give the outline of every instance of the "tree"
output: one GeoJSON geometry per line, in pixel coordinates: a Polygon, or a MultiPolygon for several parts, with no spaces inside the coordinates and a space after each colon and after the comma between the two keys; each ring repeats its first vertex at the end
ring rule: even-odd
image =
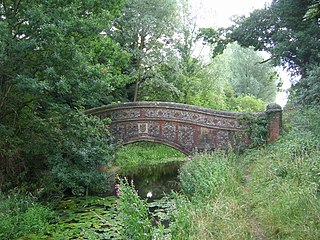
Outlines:
{"type": "Polygon", "coordinates": [[[156,75],[148,81],[141,85],[141,100],[172,101],[219,109],[224,109],[224,96],[221,90],[221,85],[214,81],[218,79],[211,74],[211,70],[207,66],[200,57],[200,53],[202,45],[198,37],[198,27],[196,26],[197,10],[193,8],[188,0],[178,0],[178,10],[179,20],[176,25],[176,31],[175,36],[172,42],[171,49],[167,54],[166,61],[159,66],[156,70],[156,75]]]}
{"type": "MultiPolygon", "coordinates": [[[[53,167],[63,162],[65,167],[73,164],[77,155],[85,154],[80,158],[76,158],[81,162],[78,167],[86,175],[90,169],[91,173],[99,163],[109,161],[111,157],[101,158],[89,152],[98,147],[107,157],[110,147],[107,143],[103,145],[95,139],[108,139],[108,133],[98,130],[102,125],[106,128],[106,123],[98,122],[78,112],[86,108],[110,102],[113,89],[125,84],[126,77],[122,73],[128,58],[128,54],[120,48],[117,44],[104,34],[110,27],[110,22],[118,13],[123,0],[92,0],[88,1],[72,0],[65,1],[57,0],[40,1],[36,0],[25,1],[17,0],[1,0],[0,5],[0,157],[1,163],[0,173],[4,175],[1,179],[5,179],[9,176],[12,180],[16,180],[19,172],[24,171],[27,176],[40,174],[44,170],[49,171],[56,181],[63,183],[60,173],[54,171],[53,167]],[[72,131],[77,125],[84,126],[77,131],[72,131]],[[50,161],[48,155],[54,151],[50,161]],[[73,124],[66,124],[68,118],[73,124]],[[72,148],[67,147],[66,143],[71,144],[72,148]],[[52,158],[57,162],[52,164],[52,158]]],[[[93,181],[92,177],[88,182],[77,181],[78,186],[82,189],[90,186],[93,181]]],[[[73,174],[70,166],[69,176],[73,174]]]]}
{"type": "Polygon", "coordinates": [[[312,5],[309,5],[309,8],[304,17],[304,19],[309,20],[313,20],[318,22],[319,24],[320,16],[320,1],[318,0],[313,0],[312,5]]]}
{"type": "Polygon", "coordinates": [[[270,53],[274,62],[288,68],[295,74],[301,74],[304,78],[309,64],[320,62],[320,44],[319,40],[320,30],[317,12],[313,11],[318,5],[317,1],[307,0],[274,0],[271,5],[262,9],[253,11],[248,18],[242,17],[238,18],[234,26],[231,28],[232,32],[229,36],[232,40],[237,41],[243,46],[254,46],[256,50],[264,50],[270,53]],[[305,17],[309,15],[311,17],[305,17]]]}
{"type": "Polygon", "coordinates": [[[302,81],[296,84],[292,89],[290,98],[294,103],[307,106],[315,106],[320,104],[320,67],[318,63],[317,65],[313,65],[309,66],[309,67],[306,74],[306,78],[302,81]]]}
{"type": "Polygon", "coordinates": [[[261,55],[252,48],[246,48],[242,47],[236,43],[233,43],[228,45],[222,54],[213,59],[212,67],[221,80],[230,83],[236,96],[246,95],[250,95],[263,100],[264,102],[269,103],[274,101],[277,90],[277,80],[278,82],[277,73],[270,63],[260,63],[264,61],[264,59],[261,55]]]}
{"type": "Polygon", "coordinates": [[[134,91],[132,95],[133,101],[138,101],[139,89],[141,84],[149,80],[155,76],[157,67],[161,64],[166,61],[167,52],[170,50],[173,34],[175,33],[176,13],[176,0],[128,0],[121,12],[121,16],[115,21],[112,33],[115,40],[126,50],[131,53],[131,60],[126,72],[130,77],[134,85],[134,91]]]}

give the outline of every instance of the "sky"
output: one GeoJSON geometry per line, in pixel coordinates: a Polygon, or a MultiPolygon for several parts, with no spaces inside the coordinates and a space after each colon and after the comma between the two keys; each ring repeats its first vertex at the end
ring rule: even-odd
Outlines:
{"type": "MultiPolygon", "coordinates": [[[[227,27],[233,24],[231,18],[236,15],[243,15],[247,16],[255,9],[263,8],[266,4],[269,5],[273,0],[190,0],[190,1],[195,12],[196,12],[197,24],[199,28],[206,27],[227,27]]],[[[289,88],[291,84],[290,85],[289,77],[288,73],[283,70],[279,67],[277,69],[281,79],[285,82],[283,87],[285,90],[289,88]]],[[[286,104],[288,96],[285,92],[278,93],[276,98],[276,102],[282,106],[286,104]]]]}
{"type": "Polygon", "coordinates": [[[214,26],[219,27],[225,27],[230,26],[232,22],[231,22],[230,18],[235,15],[248,15],[252,11],[259,8],[263,8],[265,4],[270,4],[272,0],[190,0],[191,3],[196,11],[199,11],[198,18],[197,22],[199,27],[210,27],[214,26]]]}

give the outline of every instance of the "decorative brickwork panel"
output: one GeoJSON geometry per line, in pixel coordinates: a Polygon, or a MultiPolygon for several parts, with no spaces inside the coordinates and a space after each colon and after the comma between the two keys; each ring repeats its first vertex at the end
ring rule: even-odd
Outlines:
{"type": "Polygon", "coordinates": [[[174,123],[170,122],[168,123],[164,123],[162,126],[162,135],[163,139],[165,139],[171,142],[177,141],[176,140],[176,134],[177,136],[176,129],[176,125],[174,123]]]}
{"type": "MultiPolygon", "coordinates": [[[[86,113],[98,116],[102,119],[107,118],[111,118],[110,132],[115,142],[119,142],[124,144],[142,140],[158,142],[168,145],[181,151],[188,155],[198,151],[205,151],[217,149],[226,149],[230,146],[235,147],[239,146],[244,147],[250,145],[250,138],[245,132],[245,128],[238,119],[241,114],[224,111],[219,111],[183,104],[160,102],[135,102],[104,106],[92,109],[86,111],[86,113]]],[[[265,113],[255,113],[255,116],[268,119],[268,123],[269,131],[268,140],[272,141],[278,138],[281,128],[281,117],[282,109],[277,105],[269,105],[265,113]]]]}
{"type": "Polygon", "coordinates": [[[194,150],[193,149],[194,143],[193,137],[194,133],[194,130],[192,126],[183,125],[179,125],[181,126],[178,126],[178,143],[186,148],[190,151],[194,150]]]}
{"type": "Polygon", "coordinates": [[[160,135],[160,123],[158,122],[149,122],[148,125],[148,134],[153,137],[159,137],[160,135]]]}

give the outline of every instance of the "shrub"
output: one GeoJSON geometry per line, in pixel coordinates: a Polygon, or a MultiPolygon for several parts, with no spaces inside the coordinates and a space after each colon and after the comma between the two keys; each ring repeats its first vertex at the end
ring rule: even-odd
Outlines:
{"type": "Polygon", "coordinates": [[[258,112],[265,111],[266,105],[266,103],[261,100],[253,96],[247,95],[243,95],[230,99],[228,105],[229,105],[228,108],[233,111],[244,112],[258,112]]]}
{"type": "MultiPolygon", "coordinates": [[[[107,185],[107,174],[98,171],[99,166],[108,164],[112,159],[112,148],[109,141],[108,124],[108,120],[102,121],[95,117],[85,115],[80,111],[68,111],[60,116],[55,116],[41,125],[36,125],[31,128],[31,140],[28,144],[29,150],[24,152],[26,157],[29,161],[27,166],[40,170],[41,174],[40,176],[53,182],[57,185],[61,185],[64,190],[69,189],[74,195],[82,195],[89,191],[93,192],[106,190],[107,185]]],[[[47,182],[42,187],[47,188],[47,182]]],[[[60,190],[55,188],[49,190],[60,190]]]]}
{"type": "Polygon", "coordinates": [[[77,111],[52,107],[47,115],[51,116],[44,118],[38,115],[24,113],[17,121],[15,127],[10,127],[4,128],[0,126],[0,133],[5,133],[0,140],[0,146],[8,147],[8,150],[0,152],[0,158],[4,165],[0,167],[0,183],[9,181],[13,184],[7,186],[1,185],[2,189],[9,189],[27,182],[28,191],[32,191],[44,188],[44,193],[50,193],[54,194],[53,191],[64,191],[68,189],[74,194],[79,195],[85,194],[86,191],[96,192],[105,191],[108,186],[108,177],[105,173],[97,171],[100,166],[107,166],[113,160],[113,148],[110,142],[108,129],[109,119],[101,120],[97,117],[87,116],[81,110],[77,111]],[[48,186],[54,187],[48,190],[48,186]],[[59,186],[57,189],[54,185],[59,186]]]}
{"type": "Polygon", "coordinates": [[[15,239],[17,238],[33,232],[45,230],[51,220],[52,221],[57,217],[52,210],[38,203],[35,198],[31,195],[23,195],[16,193],[12,193],[6,196],[0,193],[0,216],[1,220],[0,229],[0,239],[15,239]]]}
{"type": "Polygon", "coordinates": [[[146,200],[142,200],[135,189],[132,181],[129,183],[125,177],[124,179],[119,179],[119,184],[116,185],[116,195],[118,196],[117,205],[117,210],[119,213],[118,217],[123,227],[121,228],[120,233],[123,239],[142,240],[157,239],[162,240],[164,232],[161,223],[157,223],[155,219],[149,218],[149,211],[148,206],[146,200]],[[156,227],[152,227],[155,223],[156,227]]]}

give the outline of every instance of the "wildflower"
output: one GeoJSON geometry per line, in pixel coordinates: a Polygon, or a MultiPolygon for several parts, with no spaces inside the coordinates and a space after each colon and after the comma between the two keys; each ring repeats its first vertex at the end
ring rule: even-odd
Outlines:
{"type": "Polygon", "coordinates": [[[115,192],[116,196],[119,196],[120,194],[120,190],[119,189],[120,185],[119,184],[115,184],[115,192]]]}
{"type": "Polygon", "coordinates": [[[152,196],[152,192],[148,192],[147,194],[147,198],[151,198],[152,196]]]}

